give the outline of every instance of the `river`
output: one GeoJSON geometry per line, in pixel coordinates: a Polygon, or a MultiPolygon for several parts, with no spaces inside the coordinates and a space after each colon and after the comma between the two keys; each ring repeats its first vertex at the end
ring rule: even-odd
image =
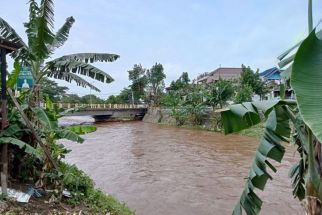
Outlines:
{"type": "MultiPolygon", "coordinates": [[[[65,158],[70,164],[75,164],[93,178],[97,187],[123,201],[139,215],[193,215],[230,214],[244,186],[244,179],[247,175],[258,143],[256,139],[235,135],[224,136],[220,133],[172,127],[141,122],[129,122],[125,123],[113,123],[99,124],[96,132],[83,136],[87,140],[82,144],[78,144],[64,141],[65,145],[73,151],[65,158]]],[[[304,214],[303,210],[298,201],[292,198],[290,180],[287,176],[289,168],[296,159],[293,147],[287,146],[287,151],[283,163],[278,166],[278,173],[272,175],[276,178],[269,182],[264,193],[257,191],[264,201],[263,208],[261,214],[268,215],[291,214],[304,214]]]]}

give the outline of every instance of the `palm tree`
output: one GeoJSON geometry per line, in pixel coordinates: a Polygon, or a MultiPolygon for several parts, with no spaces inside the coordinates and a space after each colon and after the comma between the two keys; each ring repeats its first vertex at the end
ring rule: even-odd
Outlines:
{"type": "Polygon", "coordinates": [[[85,76],[105,83],[109,83],[113,81],[112,77],[103,71],[89,64],[97,61],[104,62],[112,62],[119,58],[120,55],[103,53],[82,53],[66,55],[53,60],[48,60],[56,49],[64,45],[68,38],[70,30],[75,20],[73,17],[66,18],[66,21],[58,31],[54,33],[54,0],[41,0],[39,5],[36,0],[29,0],[29,19],[27,23],[24,23],[28,40],[27,45],[10,25],[5,20],[0,17],[0,37],[4,38],[21,46],[17,51],[12,53],[12,57],[21,64],[31,68],[33,78],[35,83],[31,92],[39,92],[39,86],[45,76],[70,82],[75,81],[79,86],[88,87],[97,91],[101,91],[81,76],[85,76]]]}

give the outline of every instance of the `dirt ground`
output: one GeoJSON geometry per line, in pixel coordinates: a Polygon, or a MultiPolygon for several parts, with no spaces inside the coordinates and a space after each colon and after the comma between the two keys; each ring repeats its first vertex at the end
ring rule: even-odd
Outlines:
{"type": "Polygon", "coordinates": [[[30,203],[21,203],[14,201],[10,201],[0,202],[0,214],[11,215],[75,215],[89,215],[91,214],[88,209],[84,206],[71,207],[70,205],[67,205],[63,203],[49,203],[44,199],[39,199],[31,198],[29,202],[30,203]]]}

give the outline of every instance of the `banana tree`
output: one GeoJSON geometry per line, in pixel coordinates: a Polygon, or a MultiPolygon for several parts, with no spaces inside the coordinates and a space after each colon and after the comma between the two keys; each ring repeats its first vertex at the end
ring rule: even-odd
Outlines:
{"type": "Polygon", "coordinates": [[[99,89],[86,80],[84,77],[88,77],[101,82],[108,83],[113,81],[112,77],[100,69],[88,63],[99,62],[112,62],[118,59],[120,55],[104,53],[81,53],[68,55],[57,58],[58,59],[49,60],[56,49],[64,45],[68,38],[72,26],[75,21],[76,20],[72,17],[67,18],[66,21],[58,31],[54,32],[54,0],[41,0],[39,5],[36,0],[29,0],[29,18],[28,22],[24,24],[28,40],[26,44],[17,33],[5,20],[0,17],[0,37],[20,45],[22,47],[11,55],[13,58],[22,64],[31,68],[34,84],[32,92],[36,92],[39,91],[39,84],[41,84],[43,77],[47,76],[52,78],[64,80],[70,82],[75,81],[79,85],[83,87],[89,87],[99,92],[99,89]]]}
{"type": "Polygon", "coordinates": [[[284,74],[284,76],[289,78],[296,95],[296,100],[287,100],[260,102],[250,102],[234,105],[221,113],[225,132],[227,134],[239,131],[259,123],[265,117],[264,133],[261,139],[258,147],[243,191],[240,198],[233,211],[233,214],[240,215],[244,211],[249,215],[258,214],[261,208],[263,202],[255,192],[255,188],[264,190],[267,181],[272,178],[269,169],[276,173],[277,169],[272,164],[270,160],[281,162],[286,149],[283,145],[283,142],[289,142],[295,145],[300,158],[298,162],[290,169],[289,174],[292,179],[293,195],[301,201],[308,215],[318,215],[322,214],[321,202],[322,200],[322,149],[321,145],[322,137],[322,121],[320,116],[322,101],[322,42],[319,38],[322,31],[317,32],[313,27],[312,8],[312,0],[309,0],[308,20],[309,26],[309,36],[279,56],[280,66],[287,68],[284,74]]]}

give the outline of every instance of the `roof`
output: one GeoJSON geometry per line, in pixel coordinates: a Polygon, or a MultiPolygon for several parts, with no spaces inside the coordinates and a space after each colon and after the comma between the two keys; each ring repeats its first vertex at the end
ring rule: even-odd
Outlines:
{"type": "Polygon", "coordinates": [[[227,80],[231,80],[238,79],[240,76],[242,72],[242,68],[233,68],[225,67],[221,67],[209,73],[205,76],[197,80],[197,82],[201,83],[202,82],[211,83],[220,79],[227,80]]]}
{"type": "Polygon", "coordinates": [[[280,77],[281,70],[277,69],[279,68],[274,67],[272,68],[271,68],[259,74],[260,76],[261,77],[268,80],[279,80],[281,79],[281,75],[280,77]]]}
{"type": "Polygon", "coordinates": [[[242,72],[242,68],[235,68],[221,67],[215,70],[208,74],[211,75],[209,76],[216,74],[220,75],[224,74],[231,75],[240,75],[242,72]]]}

